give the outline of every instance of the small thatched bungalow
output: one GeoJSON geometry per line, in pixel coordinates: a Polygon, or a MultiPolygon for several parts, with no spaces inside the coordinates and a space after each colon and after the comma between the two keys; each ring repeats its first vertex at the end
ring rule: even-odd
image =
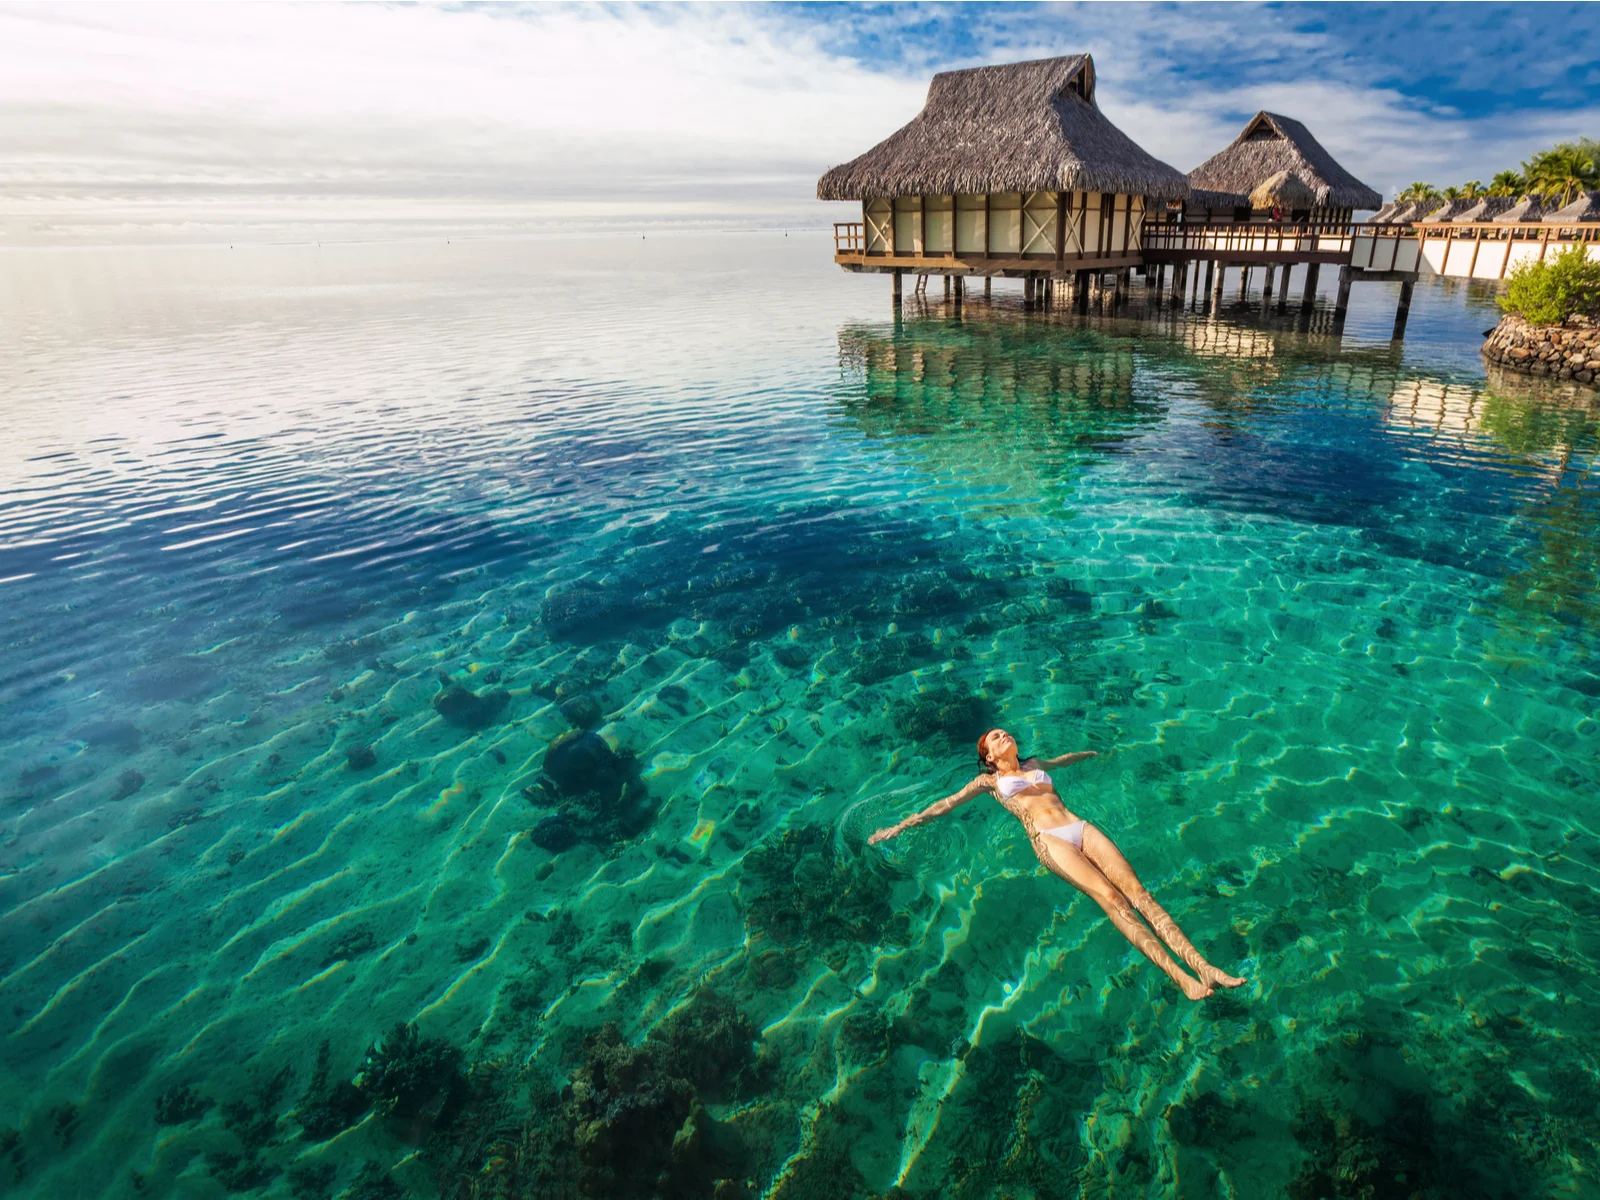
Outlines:
{"type": "Polygon", "coordinates": [[[1495,223],[1512,224],[1538,222],[1545,211],[1543,197],[1536,194],[1524,196],[1508,209],[1492,218],[1495,223]]]}
{"type": "Polygon", "coordinates": [[[1454,199],[1443,201],[1435,201],[1427,205],[1428,211],[1412,219],[1417,222],[1433,224],[1453,222],[1457,217],[1478,205],[1478,200],[1474,198],[1459,197],[1454,199]]]}
{"type": "Polygon", "coordinates": [[[1234,221],[1266,221],[1276,206],[1286,220],[1297,223],[1348,223],[1354,210],[1376,210],[1382,205],[1381,195],[1347,172],[1315,139],[1299,121],[1263,111],[1257,113],[1229,146],[1189,173],[1191,196],[1185,211],[1185,220],[1234,221]]]}
{"type": "Polygon", "coordinates": [[[1489,222],[1512,207],[1516,202],[1514,197],[1506,196],[1482,196],[1477,198],[1473,204],[1452,218],[1452,223],[1463,224],[1489,222]]]}
{"type": "Polygon", "coordinates": [[[1585,191],[1578,194],[1569,204],[1554,211],[1545,213],[1540,219],[1546,224],[1570,224],[1591,223],[1600,221],[1600,191],[1585,191]]]}
{"type": "Polygon", "coordinates": [[[818,182],[819,199],[861,202],[863,225],[836,244],[836,261],[848,269],[994,275],[1133,265],[1141,261],[1140,233],[1147,205],[1183,200],[1190,188],[1180,172],[1148,154],[1118,129],[1097,109],[1093,59],[1083,54],[1013,64],[944,72],[933,77],[924,108],[912,121],[861,156],[828,171],[818,182]]]}

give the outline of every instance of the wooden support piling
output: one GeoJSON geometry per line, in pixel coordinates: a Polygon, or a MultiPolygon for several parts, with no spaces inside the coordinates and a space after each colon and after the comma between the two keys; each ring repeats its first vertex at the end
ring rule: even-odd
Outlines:
{"type": "Polygon", "coordinates": [[[1264,313],[1270,311],[1274,285],[1275,265],[1267,265],[1263,284],[1262,309],[1264,313]]]}
{"type": "Polygon", "coordinates": [[[1276,308],[1279,313],[1285,312],[1291,285],[1293,264],[1285,264],[1280,286],[1278,290],[1278,300],[1276,308]]]}
{"type": "Polygon", "coordinates": [[[1342,322],[1347,314],[1349,295],[1352,279],[1352,270],[1349,264],[1341,266],[1333,316],[1336,324],[1342,322]]]}
{"type": "Polygon", "coordinates": [[[1307,276],[1301,303],[1301,312],[1310,313],[1314,307],[1321,264],[1313,263],[1308,265],[1307,276]]]}
{"type": "Polygon", "coordinates": [[[1115,305],[1120,306],[1126,302],[1129,297],[1131,273],[1130,268],[1121,268],[1115,274],[1114,297],[1113,301],[1115,305]]]}
{"type": "Polygon", "coordinates": [[[892,298],[894,306],[899,307],[902,303],[902,281],[903,273],[897,270],[892,273],[892,298]]]}
{"type": "MultiPolygon", "coordinates": [[[[1218,263],[1216,273],[1215,286],[1211,293],[1211,306],[1214,311],[1220,309],[1226,277],[1226,266],[1218,263]]],[[[1210,281],[1209,270],[1208,272],[1208,284],[1210,281]]]]}
{"type": "Polygon", "coordinates": [[[1392,336],[1395,341],[1403,339],[1411,304],[1414,287],[1414,281],[1402,282],[1392,336]]]}
{"type": "Polygon", "coordinates": [[[992,299],[992,276],[984,276],[984,287],[983,296],[986,301],[992,299]]]}
{"type": "Polygon", "coordinates": [[[1023,287],[1024,311],[1032,310],[1034,298],[1034,277],[1032,271],[1024,274],[1023,287]]]}
{"type": "Polygon", "coordinates": [[[1075,271],[1075,305],[1078,313],[1087,313],[1090,299],[1090,273],[1086,268],[1075,271]]]}
{"type": "Polygon", "coordinates": [[[943,276],[943,284],[944,298],[947,302],[951,299],[952,291],[952,277],[947,274],[943,276]]]}
{"type": "Polygon", "coordinates": [[[1240,281],[1239,302],[1243,303],[1246,298],[1248,290],[1251,271],[1250,266],[1245,266],[1241,268],[1240,281]]]}

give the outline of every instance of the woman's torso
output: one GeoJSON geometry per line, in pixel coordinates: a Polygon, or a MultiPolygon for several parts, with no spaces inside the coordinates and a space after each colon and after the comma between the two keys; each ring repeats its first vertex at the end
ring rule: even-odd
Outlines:
{"type": "Polygon", "coordinates": [[[1022,773],[1037,772],[1044,777],[1037,782],[1030,781],[1007,796],[1000,785],[1005,776],[997,772],[993,777],[993,795],[1008,811],[1036,827],[1047,828],[1073,822],[1080,819],[1064,806],[1049,777],[1038,765],[1037,760],[1031,758],[1018,763],[1022,773]]]}

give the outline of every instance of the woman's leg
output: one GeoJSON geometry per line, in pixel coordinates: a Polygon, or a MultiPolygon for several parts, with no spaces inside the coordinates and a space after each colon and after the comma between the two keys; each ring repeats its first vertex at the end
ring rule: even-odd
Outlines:
{"type": "Polygon", "coordinates": [[[1212,989],[1203,981],[1195,981],[1175,963],[1160,942],[1138,918],[1133,906],[1100,869],[1072,844],[1048,835],[1036,835],[1040,858],[1048,868],[1096,901],[1121,933],[1155,965],[1171,978],[1190,999],[1196,1000],[1212,994],[1212,989]]]}
{"type": "Polygon", "coordinates": [[[1210,964],[1197,950],[1174,921],[1141,883],[1130,865],[1110,838],[1093,825],[1089,824],[1084,827],[1083,853],[1147,920],[1164,942],[1206,983],[1219,983],[1228,987],[1240,986],[1246,980],[1226,974],[1210,964]]]}

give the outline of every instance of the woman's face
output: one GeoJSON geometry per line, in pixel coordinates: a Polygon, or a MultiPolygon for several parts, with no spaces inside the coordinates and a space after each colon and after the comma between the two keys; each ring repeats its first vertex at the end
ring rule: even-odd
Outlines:
{"type": "Polygon", "coordinates": [[[986,737],[986,752],[992,762],[1008,751],[1015,753],[1017,746],[1016,740],[1004,730],[998,729],[991,731],[986,737]]]}

